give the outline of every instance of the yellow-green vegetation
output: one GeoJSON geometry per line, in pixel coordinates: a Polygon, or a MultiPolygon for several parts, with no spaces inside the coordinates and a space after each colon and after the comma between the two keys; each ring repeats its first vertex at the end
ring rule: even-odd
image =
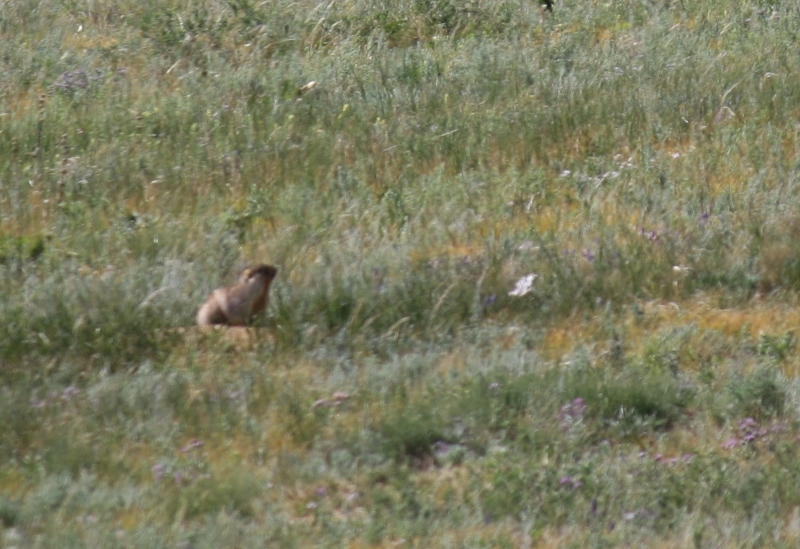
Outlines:
{"type": "Polygon", "coordinates": [[[651,1],[556,0],[551,14],[536,0],[39,0],[5,0],[0,12],[0,545],[17,548],[424,547],[795,547],[800,541],[800,355],[795,344],[800,307],[800,62],[797,6],[767,0],[651,1]],[[279,266],[267,315],[251,330],[198,332],[188,327],[211,289],[232,282],[241,268],[258,261],[279,266]]]}

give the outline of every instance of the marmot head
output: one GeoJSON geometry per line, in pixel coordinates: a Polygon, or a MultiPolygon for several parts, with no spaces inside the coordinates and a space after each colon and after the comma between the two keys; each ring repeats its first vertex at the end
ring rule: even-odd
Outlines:
{"type": "Polygon", "coordinates": [[[260,278],[267,282],[271,282],[278,270],[273,266],[261,264],[247,268],[242,273],[240,277],[240,282],[244,283],[252,281],[253,279],[260,278]]]}

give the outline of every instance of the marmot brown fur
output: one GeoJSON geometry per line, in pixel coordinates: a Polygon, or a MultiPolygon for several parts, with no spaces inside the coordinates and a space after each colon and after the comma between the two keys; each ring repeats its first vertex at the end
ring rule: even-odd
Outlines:
{"type": "Polygon", "coordinates": [[[267,265],[258,265],[247,268],[243,271],[237,283],[228,287],[216,289],[201,307],[197,314],[197,324],[201,326],[214,325],[243,326],[250,323],[255,316],[265,310],[269,301],[269,291],[270,285],[277,272],[275,267],[267,265]]]}

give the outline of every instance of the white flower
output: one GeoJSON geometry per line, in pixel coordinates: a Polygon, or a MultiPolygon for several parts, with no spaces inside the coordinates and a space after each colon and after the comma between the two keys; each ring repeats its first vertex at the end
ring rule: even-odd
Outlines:
{"type": "Polygon", "coordinates": [[[527,294],[532,290],[532,286],[534,281],[539,275],[532,273],[517,279],[515,287],[508,295],[513,296],[523,296],[527,294]]]}

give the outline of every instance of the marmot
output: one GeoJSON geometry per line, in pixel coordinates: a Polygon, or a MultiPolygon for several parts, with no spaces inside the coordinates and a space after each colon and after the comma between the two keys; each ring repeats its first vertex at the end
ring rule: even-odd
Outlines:
{"type": "Polygon", "coordinates": [[[245,269],[240,276],[238,283],[228,287],[216,289],[201,307],[197,314],[197,324],[201,326],[218,324],[233,326],[242,326],[248,324],[256,314],[263,312],[268,305],[270,285],[278,270],[274,267],[267,265],[257,265],[245,269]]]}

